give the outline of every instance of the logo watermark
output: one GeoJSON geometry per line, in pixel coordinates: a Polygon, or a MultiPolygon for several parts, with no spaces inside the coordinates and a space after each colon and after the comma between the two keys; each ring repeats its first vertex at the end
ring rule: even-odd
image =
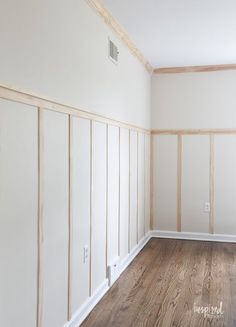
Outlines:
{"type": "Polygon", "coordinates": [[[194,303],[194,313],[203,314],[204,316],[204,318],[216,318],[223,317],[224,312],[223,309],[223,302],[221,301],[219,305],[220,306],[214,306],[209,304],[205,306],[199,306],[194,303]]]}

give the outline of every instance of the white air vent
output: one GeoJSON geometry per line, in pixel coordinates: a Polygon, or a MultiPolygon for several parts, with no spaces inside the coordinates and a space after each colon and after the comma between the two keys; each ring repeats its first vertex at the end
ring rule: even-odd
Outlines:
{"type": "Polygon", "coordinates": [[[112,263],[108,265],[108,274],[109,286],[113,285],[114,282],[118,279],[120,275],[120,271],[119,266],[120,259],[118,256],[112,263]]]}
{"type": "Polygon", "coordinates": [[[118,48],[109,38],[109,57],[114,63],[118,63],[118,57],[119,53],[118,48]]]}

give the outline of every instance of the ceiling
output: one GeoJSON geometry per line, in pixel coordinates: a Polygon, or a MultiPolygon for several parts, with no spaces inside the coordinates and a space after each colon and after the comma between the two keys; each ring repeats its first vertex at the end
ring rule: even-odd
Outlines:
{"type": "Polygon", "coordinates": [[[100,0],[122,26],[152,66],[156,68],[165,67],[170,67],[227,64],[236,63],[236,0],[100,0]]]}

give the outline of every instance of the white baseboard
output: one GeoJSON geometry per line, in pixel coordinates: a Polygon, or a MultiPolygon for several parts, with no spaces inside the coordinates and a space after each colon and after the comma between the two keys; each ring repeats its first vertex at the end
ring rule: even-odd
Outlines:
{"type": "MultiPolygon", "coordinates": [[[[106,279],[94,293],[84,304],[73,316],[71,320],[64,325],[64,327],[79,327],[92,310],[96,305],[102,298],[110,288],[108,284],[108,279],[106,279]]],[[[119,274],[121,274],[138,254],[147,243],[149,241],[150,237],[150,232],[146,234],[146,235],[132,250],[120,263],[119,266],[119,274]]]]}
{"type": "Polygon", "coordinates": [[[108,283],[108,279],[106,279],[94,293],[84,304],[73,316],[72,319],[63,327],[79,327],[81,324],[89,314],[96,305],[102,298],[108,290],[109,288],[108,283]]]}
{"type": "Polygon", "coordinates": [[[199,233],[183,232],[163,231],[158,230],[154,230],[150,232],[150,237],[159,238],[171,238],[178,239],[195,240],[208,241],[223,242],[227,242],[236,243],[236,235],[218,234],[199,233]]]}
{"type": "Polygon", "coordinates": [[[150,232],[148,232],[139,242],[131,251],[122,261],[121,259],[120,266],[120,274],[124,271],[138,254],[140,252],[150,239],[150,232]]]}

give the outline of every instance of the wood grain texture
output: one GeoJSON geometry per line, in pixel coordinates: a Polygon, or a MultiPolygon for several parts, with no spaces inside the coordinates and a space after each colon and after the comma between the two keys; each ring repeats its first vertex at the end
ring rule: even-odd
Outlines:
{"type": "Polygon", "coordinates": [[[236,244],[195,241],[188,241],[165,239],[151,239],[145,247],[95,308],[84,322],[81,327],[100,327],[104,326],[135,327],[167,327],[171,326],[192,327],[221,327],[225,326],[230,327],[236,326],[236,313],[235,309],[236,303],[236,244]],[[211,305],[218,306],[222,300],[224,314],[219,317],[204,317],[204,314],[194,312],[194,305],[205,306],[211,305]]]}
{"type": "Polygon", "coordinates": [[[124,29],[117,21],[109,11],[100,1],[96,0],[87,0],[87,3],[102,17],[105,22],[117,35],[124,43],[130,51],[142,64],[149,73],[153,73],[153,68],[148,61],[134,43],[128,35],[126,31],[124,29]]]}
{"type": "Polygon", "coordinates": [[[154,69],[153,73],[156,74],[165,74],[184,73],[203,72],[222,71],[231,70],[235,70],[236,68],[236,64],[224,64],[220,65],[214,65],[196,66],[192,66],[176,67],[172,67],[160,68],[154,69]]]}
{"type": "Polygon", "coordinates": [[[213,135],[219,135],[236,134],[236,128],[231,128],[217,129],[211,128],[213,129],[155,129],[151,130],[151,134],[154,135],[213,135]]]}

